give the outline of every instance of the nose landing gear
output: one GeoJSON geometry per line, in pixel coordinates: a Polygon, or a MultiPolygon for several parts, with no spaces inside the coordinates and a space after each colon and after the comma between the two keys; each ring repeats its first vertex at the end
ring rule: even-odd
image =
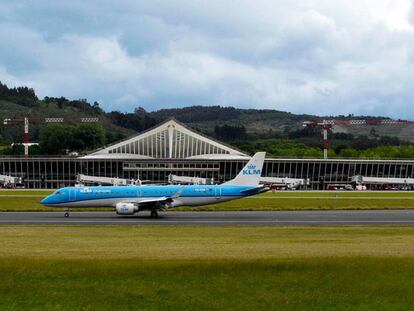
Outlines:
{"type": "Polygon", "coordinates": [[[64,217],[67,218],[69,217],[69,208],[65,209],[64,217]]]}

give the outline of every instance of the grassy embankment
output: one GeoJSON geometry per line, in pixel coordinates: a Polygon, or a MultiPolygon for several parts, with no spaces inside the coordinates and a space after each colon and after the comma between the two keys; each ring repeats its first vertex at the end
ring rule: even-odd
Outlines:
{"type": "MultiPolygon", "coordinates": [[[[407,209],[414,208],[414,192],[301,192],[293,191],[291,192],[279,192],[275,193],[269,192],[261,195],[239,200],[218,204],[193,208],[180,208],[177,210],[198,210],[202,211],[225,210],[314,210],[345,209],[407,209]]],[[[0,193],[0,211],[18,211],[57,210],[41,206],[39,202],[45,196],[52,192],[37,190],[2,190],[0,193]]]]}
{"type": "Polygon", "coordinates": [[[414,227],[339,227],[335,228],[319,227],[302,228],[258,227],[182,227],[174,226],[116,227],[0,226],[0,310],[230,310],[410,310],[414,304],[412,289],[414,285],[414,227]]]}

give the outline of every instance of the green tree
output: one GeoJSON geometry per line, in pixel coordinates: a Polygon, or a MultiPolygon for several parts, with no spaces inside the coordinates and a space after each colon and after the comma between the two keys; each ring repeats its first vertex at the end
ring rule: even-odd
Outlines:
{"type": "Polygon", "coordinates": [[[70,149],[79,151],[95,149],[105,144],[106,140],[106,135],[105,130],[101,124],[95,123],[83,123],[75,127],[74,133],[73,142],[70,149]]]}
{"type": "Polygon", "coordinates": [[[53,155],[66,154],[66,150],[71,148],[73,146],[73,142],[75,130],[74,126],[70,125],[62,124],[48,124],[40,129],[39,142],[43,153],[46,154],[53,155]]]}
{"type": "Polygon", "coordinates": [[[56,124],[50,124],[45,126],[40,129],[39,141],[41,150],[44,154],[56,155],[65,154],[69,151],[81,151],[94,149],[100,147],[106,143],[106,132],[102,125],[95,123],[82,123],[78,125],[56,124]]]}

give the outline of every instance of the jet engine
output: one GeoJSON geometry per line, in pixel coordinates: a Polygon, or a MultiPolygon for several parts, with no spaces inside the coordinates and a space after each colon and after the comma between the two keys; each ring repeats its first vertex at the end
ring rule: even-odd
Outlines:
{"type": "Polygon", "coordinates": [[[136,206],[132,203],[117,203],[116,206],[116,213],[122,215],[132,215],[137,212],[138,212],[138,207],[136,206]]]}

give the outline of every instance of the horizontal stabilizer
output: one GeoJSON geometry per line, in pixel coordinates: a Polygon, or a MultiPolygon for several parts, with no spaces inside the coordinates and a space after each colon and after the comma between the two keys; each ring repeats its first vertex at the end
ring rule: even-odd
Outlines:
{"type": "Polygon", "coordinates": [[[269,188],[264,186],[265,185],[260,185],[260,186],[253,188],[241,191],[242,194],[248,195],[252,195],[261,193],[265,192],[269,190],[269,188]]]}

